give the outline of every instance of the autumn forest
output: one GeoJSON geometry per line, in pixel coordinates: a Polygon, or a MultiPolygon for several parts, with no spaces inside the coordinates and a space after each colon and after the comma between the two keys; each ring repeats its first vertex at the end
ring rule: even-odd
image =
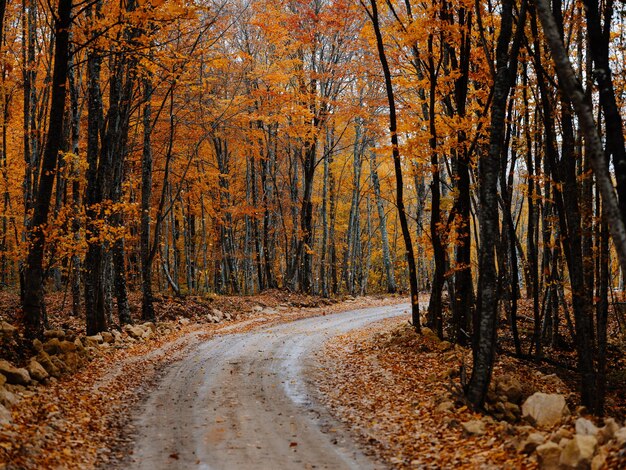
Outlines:
{"type": "Polygon", "coordinates": [[[134,323],[155,322],[163,299],[253,296],[279,291],[325,299],[394,294],[409,297],[411,327],[473,352],[459,375],[459,397],[473,410],[485,409],[497,354],[503,353],[532,364],[558,366],[565,350],[577,392],[576,403],[602,417],[624,346],[626,311],[623,294],[626,269],[626,149],[623,118],[626,112],[626,7],[615,0],[279,0],[53,0],[0,0],[0,285],[7,294],[19,298],[20,308],[10,321],[20,329],[25,344],[45,337],[55,319],[47,300],[62,297],[88,338],[134,323]]]}

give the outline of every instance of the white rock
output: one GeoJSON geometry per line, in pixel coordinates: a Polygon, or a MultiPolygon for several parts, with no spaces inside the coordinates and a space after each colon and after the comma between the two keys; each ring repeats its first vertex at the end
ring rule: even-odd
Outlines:
{"type": "Polygon", "coordinates": [[[626,426],[621,428],[614,434],[614,438],[620,448],[622,447],[626,447],[626,426]]]}
{"type": "Polygon", "coordinates": [[[620,428],[619,424],[612,418],[608,418],[604,420],[605,424],[601,429],[600,427],[597,437],[600,445],[605,444],[613,438],[620,428]]]}
{"type": "Polygon", "coordinates": [[[567,444],[563,449],[559,461],[560,465],[566,469],[578,469],[582,468],[589,469],[598,444],[596,437],[589,435],[575,435],[567,444]]]}
{"type": "Polygon", "coordinates": [[[585,418],[581,417],[577,419],[575,424],[576,434],[586,436],[597,436],[599,430],[591,421],[585,418]]]}
{"type": "Polygon", "coordinates": [[[522,406],[522,416],[532,423],[539,427],[550,428],[561,423],[562,420],[570,414],[570,412],[565,401],[565,396],[558,394],[548,394],[540,392],[536,392],[526,400],[522,406]]]}
{"type": "Polygon", "coordinates": [[[561,453],[561,448],[555,443],[550,441],[546,443],[541,445],[536,448],[536,452],[540,470],[559,470],[559,461],[561,453]]]}
{"type": "Polygon", "coordinates": [[[518,450],[520,453],[530,454],[535,451],[536,448],[541,445],[545,442],[545,436],[540,433],[532,433],[519,445],[518,450]]]}

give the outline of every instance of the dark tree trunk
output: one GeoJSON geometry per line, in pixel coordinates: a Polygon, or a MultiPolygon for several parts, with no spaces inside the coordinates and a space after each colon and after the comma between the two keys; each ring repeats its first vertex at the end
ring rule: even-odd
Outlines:
{"type": "Polygon", "coordinates": [[[34,209],[31,229],[28,235],[30,246],[24,276],[24,293],[23,306],[25,325],[25,331],[28,338],[43,337],[44,292],[43,285],[44,280],[43,263],[45,244],[45,235],[42,227],[47,223],[60,148],[64,134],[63,129],[63,119],[58,118],[64,115],[66,95],[67,68],[69,57],[69,38],[71,23],[72,0],[60,0],[58,6],[58,12],[55,22],[55,45],[49,125],[37,192],[34,199],[34,209]]]}
{"type": "Polygon", "coordinates": [[[446,254],[443,242],[441,207],[441,195],[439,161],[437,146],[435,100],[437,77],[433,52],[433,35],[429,35],[428,41],[429,101],[428,113],[429,129],[429,145],[431,154],[430,161],[432,170],[431,193],[431,208],[430,231],[435,265],[431,292],[428,309],[428,326],[434,330],[439,337],[443,338],[443,315],[442,296],[445,279],[446,261],[446,254]]]}
{"type": "Polygon", "coordinates": [[[496,71],[491,109],[490,140],[488,154],[482,157],[479,162],[480,196],[480,215],[479,288],[473,347],[473,370],[466,392],[468,400],[477,408],[481,408],[484,404],[491,378],[496,344],[497,309],[498,305],[497,278],[495,259],[495,248],[498,243],[499,227],[497,185],[501,155],[503,151],[506,105],[513,77],[517,70],[517,57],[525,22],[526,2],[522,3],[515,39],[510,49],[513,20],[513,0],[505,0],[502,5],[501,26],[496,49],[496,71]]]}
{"type": "Polygon", "coordinates": [[[153,302],[152,279],[152,265],[153,258],[150,252],[150,225],[151,217],[150,213],[152,194],[152,151],[151,140],[152,124],[151,105],[150,101],[152,94],[152,86],[150,78],[144,79],[144,99],[145,101],[143,113],[143,139],[142,162],[141,205],[140,252],[142,267],[141,280],[142,278],[142,319],[146,321],[152,321],[155,317],[153,302]]]}
{"type": "Polygon", "coordinates": [[[403,192],[404,188],[402,170],[397,131],[397,123],[395,101],[390,68],[387,59],[380,25],[376,0],[370,0],[371,11],[367,10],[368,15],[371,19],[375,34],[379,58],[383,71],[389,111],[389,127],[396,180],[396,203],[405,245],[405,252],[408,265],[412,312],[412,322],[415,329],[420,333],[421,329],[419,311],[419,300],[414,252],[404,204],[403,192]]]}
{"type": "MultiPolygon", "coordinates": [[[[455,298],[452,304],[452,310],[454,334],[454,341],[462,345],[466,345],[470,338],[470,325],[473,297],[473,286],[471,264],[470,203],[471,205],[470,180],[470,167],[471,163],[466,133],[462,130],[457,133],[456,187],[457,195],[455,201],[455,206],[457,222],[457,245],[455,249],[456,264],[454,278],[454,290],[455,298]]],[[[456,112],[461,117],[465,117],[471,55],[472,14],[463,8],[459,8],[459,24],[462,28],[461,41],[458,57],[460,76],[455,81],[455,94],[456,112]]]]}

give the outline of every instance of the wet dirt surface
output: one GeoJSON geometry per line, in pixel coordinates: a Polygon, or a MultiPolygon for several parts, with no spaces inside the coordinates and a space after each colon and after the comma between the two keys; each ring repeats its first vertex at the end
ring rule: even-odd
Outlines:
{"type": "Polygon", "coordinates": [[[217,469],[371,469],[382,467],[362,453],[342,425],[334,421],[312,397],[314,389],[308,378],[316,364],[313,355],[328,339],[377,320],[408,314],[409,304],[370,308],[300,320],[275,326],[264,326],[247,333],[222,335],[201,344],[180,361],[169,368],[155,390],[143,405],[134,423],[136,431],[134,449],[124,468],[157,470],[182,468],[217,469]]]}

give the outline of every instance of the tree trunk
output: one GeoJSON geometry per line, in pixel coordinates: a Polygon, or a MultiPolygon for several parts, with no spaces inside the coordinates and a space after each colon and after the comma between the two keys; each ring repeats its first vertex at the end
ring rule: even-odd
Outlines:
{"type": "Polygon", "coordinates": [[[58,11],[54,26],[55,32],[55,45],[49,127],[43,157],[39,183],[34,201],[34,208],[32,224],[28,234],[29,248],[24,278],[24,293],[23,306],[26,336],[30,339],[43,336],[44,294],[43,284],[44,280],[43,263],[45,240],[44,225],[47,223],[57,164],[63,136],[63,120],[58,117],[64,115],[66,95],[67,68],[69,57],[69,37],[71,21],[72,0],[59,0],[58,11]]]}
{"type": "Polygon", "coordinates": [[[397,130],[397,123],[395,101],[390,68],[388,64],[381,31],[376,0],[370,0],[371,11],[366,11],[372,22],[376,38],[377,50],[383,71],[389,111],[389,127],[396,180],[396,203],[404,241],[406,257],[408,265],[412,312],[412,323],[417,332],[421,331],[419,312],[419,301],[414,252],[404,204],[403,192],[404,188],[397,130]]]}
{"type": "Polygon", "coordinates": [[[379,229],[381,237],[381,241],[383,258],[383,264],[385,272],[388,293],[395,293],[397,289],[394,270],[391,258],[388,236],[387,226],[387,222],[383,200],[381,196],[380,182],[378,175],[375,150],[370,152],[370,171],[373,189],[378,213],[379,225],[379,229]]]}
{"type": "Polygon", "coordinates": [[[496,71],[491,109],[490,137],[488,154],[482,157],[479,162],[480,194],[480,215],[479,288],[473,347],[473,370],[466,392],[468,400],[477,408],[482,408],[487,394],[492,372],[496,343],[497,311],[498,302],[497,277],[494,252],[498,242],[499,225],[497,191],[497,185],[501,154],[503,151],[506,105],[513,77],[517,70],[517,57],[525,22],[526,2],[523,1],[515,39],[509,50],[512,35],[513,13],[513,0],[505,0],[502,5],[501,26],[496,48],[496,71]]]}

